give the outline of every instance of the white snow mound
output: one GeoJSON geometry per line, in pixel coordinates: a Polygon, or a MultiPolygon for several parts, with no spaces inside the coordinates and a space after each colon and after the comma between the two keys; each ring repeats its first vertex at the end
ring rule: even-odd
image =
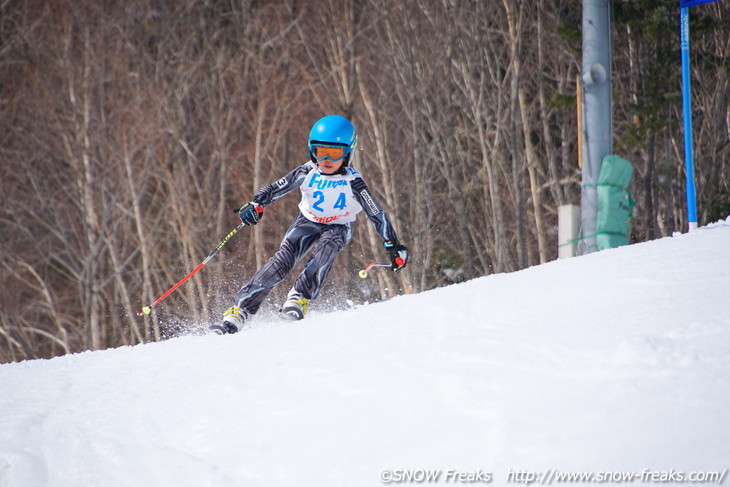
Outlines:
{"type": "Polygon", "coordinates": [[[158,343],[0,366],[0,485],[9,487],[58,486],[377,486],[431,469],[442,476],[432,483],[447,484],[447,471],[488,473],[493,486],[529,479],[518,472],[561,472],[724,471],[730,463],[730,219],[691,233],[537,266],[520,272],[492,276],[352,310],[313,315],[302,322],[260,322],[238,335],[177,338],[158,343]]]}

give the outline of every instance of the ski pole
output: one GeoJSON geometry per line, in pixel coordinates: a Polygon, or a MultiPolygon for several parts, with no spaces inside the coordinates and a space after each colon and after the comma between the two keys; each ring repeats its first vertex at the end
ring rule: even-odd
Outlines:
{"type": "Polygon", "coordinates": [[[213,257],[228,241],[232,237],[245,225],[242,221],[235,229],[231,231],[205,259],[197,267],[181,280],[151,304],[142,308],[142,312],[138,313],[138,316],[149,315],[152,308],[160,302],[196,273],[213,258],[213,257]]]}
{"type": "MultiPolygon", "coordinates": [[[[375,267],[391,267],[392,264],[388,262],[372,262],[364,269],[360,270],[358,274],[360,278],[367,278],[369,270],[375,267]]],[[[404,261],[401,257],[397,257],[395,261],[396,265],[403,266],[404,261]]]]}

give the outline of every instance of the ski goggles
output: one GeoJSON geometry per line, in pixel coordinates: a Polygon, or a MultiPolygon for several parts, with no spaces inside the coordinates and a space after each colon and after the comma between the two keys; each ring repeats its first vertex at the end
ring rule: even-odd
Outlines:
{"type": "Polygon", "coordinates": [[[346,149],[344,147],[318,146],[314,145],[312,149],[313,154],[316,160],[321,162],[325,159],[329,159],[333,162],[337,162],[345,157],[346,153],[345,154],[346,149]]]}

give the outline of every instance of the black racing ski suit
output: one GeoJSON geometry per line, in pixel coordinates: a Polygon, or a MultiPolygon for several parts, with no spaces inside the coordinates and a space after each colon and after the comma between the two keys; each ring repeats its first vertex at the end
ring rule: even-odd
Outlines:
{"type": "Polygon", "coordinates": [[[397,242],[397,235],[386,213],[373,197],[359,173],[351,167],[344,167],[338,174],[329,175],[320,173],[316,163],[308,162],[296,168],[274,183],[260,189],[252,199],[263,208],[299,187],[302,192],[302,199],[299,205],[300,209],[283,239],[279,249],[271,258],[237,293],[237,305],[251,314],[255,313],[274,287],[286,277],[298,261],[308,252],[314,249],[302,272],[295,281],[294,290],[307,299],[315,299],[319,294],[325,280],[338,254],[352,238],[352,225],[358,212],[364,210],[384,242],[397,242]]]}

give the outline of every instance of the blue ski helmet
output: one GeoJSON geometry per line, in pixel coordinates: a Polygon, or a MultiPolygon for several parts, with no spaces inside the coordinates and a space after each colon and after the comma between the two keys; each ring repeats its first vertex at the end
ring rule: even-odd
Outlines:
{"type": "Polygon", "coordinates": [[[338,115],[328,115],[317,121],[313,126],[310,132],[308,144],[311,160],[316,163],[313,146],[319,146],[342,147],[346,150],[343,162],[343,168],[348,166],[352,149],[354,149],[357,143],[357,134],[354,127],[348,119],[338,115]]]}

